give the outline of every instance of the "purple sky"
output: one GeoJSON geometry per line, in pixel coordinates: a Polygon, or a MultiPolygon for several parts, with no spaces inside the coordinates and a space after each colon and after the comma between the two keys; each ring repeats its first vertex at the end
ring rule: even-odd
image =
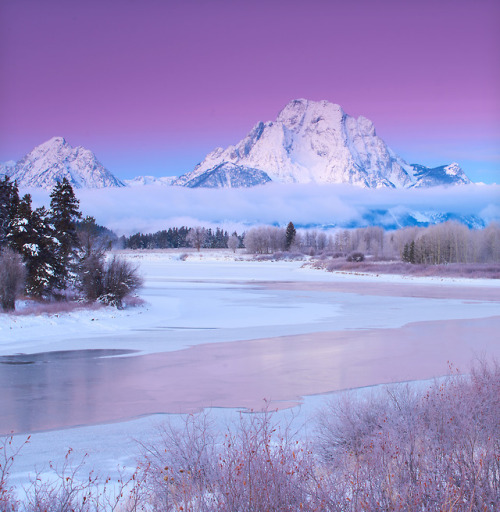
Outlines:
{"type": "Polygon", "coordinates": [[[141,174],[166,175],[190,171],[212,148],[238,142],[258,120],[273,120],[284,105],[293,98],[324,99],[340,104],[349,115],[363,115],[374,121],[378,134],[407,161],[433,165],[458,161],[473,180],[500,183],[500,2],[496,0],[347,1],[325,0],[177,0],[1,0],[0,11],[0,161],[15,160],[54,135],[62,135],[73,145],[82,145],[94,151],[103,164],[121,179],[141,174]]]}

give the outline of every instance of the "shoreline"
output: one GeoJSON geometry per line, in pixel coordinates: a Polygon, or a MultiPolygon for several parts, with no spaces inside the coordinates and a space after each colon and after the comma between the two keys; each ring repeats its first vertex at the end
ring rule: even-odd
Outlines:
{"type": "Polygon", "coordinates": [[[96,372],[89,363],[92,358],[50,359],[50,353],[43,369],[34,365],[4,366],[3,375],[10,384],[11,402],[4,401],[0,432],[37,432],[72,427],[121,422],[148,415],[190,413],[213,407],[258,410],[264,398],[280,409],[298,406],[306,396],[331,394],[338,391],[404,381],[423,380],[446,375],[450,363],[457,368],[468,366],[475,357],[480,357],[488,349],[489,355],[500,359],[500,345],[492,347],[489,335],[500,330],[500,316],[476,319],[431,321],[411,323],[399,328],[320,332],[240,341],[208,343],[170,352],[123,357],[93,359],[100,366],[96,372]],[[24,389],[32,377],[39,380],[32,382],[43,390],[43,394],[29,403],[24,402],[24,389]],[[29,428],[18,420],[24,417],[22,409],[29,406],[31,417],[38,419],[29,428]],[[50,377],[46,377],[47,362],[53,365],[50,377]]]}

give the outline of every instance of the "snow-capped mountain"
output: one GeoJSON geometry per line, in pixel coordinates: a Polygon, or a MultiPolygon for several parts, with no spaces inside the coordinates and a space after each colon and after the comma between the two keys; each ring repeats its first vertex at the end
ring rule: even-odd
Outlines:
{"type": "Polygon", "coordinates": [[[439,185],[454,185],[469,184],[471,182],[457,163],[453,163],[449,165],[432,168],[417,164],[412,164],[414,175],[417,179],[415,186],[422,187],[429,187],[439,185]]]}
{"type": "Polygon", "coordinates": [[[151,176],[138,176],[132,179],[126,179],[122,181],[127,186],[133,187],[140,186],[148,185],[163,186],[171,185],[176,178],[176,176],[157,177],[151,176]]]}
{"type": "Polygon", "coordinates": [[[11,174],[17,162],[13,161],[6,161],[8,162],[0,163],[0,177],[11,174]]]}
{"type": "MultiPolygon", "coordinates": [[[[381,138],[377,136],[372,122],[362,116],[355,118],[346,114],[340,106],[326,101],[312,101],[300,99],[291,101],[279,114],[276,121],[257,124],[243,140],[231,147],[215,149],[191,172],[179,177],[172,184],[186,186],[214,186],[214,181],[208,177],[231,164],[231,182],[240,184],[235,186],[252,186],[265,183],[270,180],[287,183],[346,183],[363,187],[374,188],[388,187],[395,188],[426,187],[438,184],[452,184],[471,182],[457,164],[430,169],[420,165],[410,165],[392,151],[381,138]],[[251,168],[253,172],[248,182],[245,173],[251,168]],[[262,179],[254,172],[260,170],[262,179]]],[[[229,186],[227,180],[220,180],[217,186],[229,186]]]]}
{"type": "Polygon", "coordinates": [[[251,187],[272,181],[270,177],[263,171],[257,169],[228,162],[223,162],[201,174],[193,177],[184,183],[184,186],[192,188],[200,187],[211,188],[234,188],[251,187]]]}
{"type": "Polygon", "coordinates": [[[90,188],[121,187],[125,185],[119,180],[100,163],[91,151],[82,147],[73,147],[61,137],[55,137],[36,147],[13,166],[6,167],[6,174],[13,180],[17,180],[18,185],[22,187],[39,187],[51,190],[58,181],[67,178],[74,188],[90,188]]]}

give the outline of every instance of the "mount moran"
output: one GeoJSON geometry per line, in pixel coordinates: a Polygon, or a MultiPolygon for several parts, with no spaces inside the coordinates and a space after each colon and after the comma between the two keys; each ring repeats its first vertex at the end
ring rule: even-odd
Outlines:
{"type": "Polygon", "coordinates": [[[276,121],[260,122],[236,145],[213,150],[193,171],[176,178],[139,177],[123,183],[102,166],[91,151],[80,147],[73,148],[61,137],[56,137],[37,147],[16,163],[9,162],[0,167],[0,172],[17,180],[20,186],[35,186],[49,189],[65,176],[76,188],[99,188],[129,185],[154,184],[212,188],[251,187],[271,182],[332,184],[345,183],[366,188],[424,188],[439,185],[457,185],[471,182],[457,163],[433,168],[417,164],[409,164],[391,150],[376,133],[373,123],[362,116],[355,118],[346,114],[340,106],[326,101],[313,101],[300,99],[291,101],[279,114],[276,121]]]}

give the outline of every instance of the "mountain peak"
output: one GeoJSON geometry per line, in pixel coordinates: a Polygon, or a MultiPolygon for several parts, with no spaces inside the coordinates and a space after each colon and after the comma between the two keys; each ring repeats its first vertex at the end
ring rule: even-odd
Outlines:
{"type": "Polygon", "coordinates": [[[302,99],[296,99],[288,103],[278,114],[276,122],[283,125],[292,130],[297,130],[305,124],[316,124],[322,121],[328,124],[337,124],[341,121],[345,114],[341,106],[337,104],[331,103],[325,100],[317,101],[302,99]]]}
{"type": "Polygon", "coordinates": [[[59,136],[55,136],[53,137],[41,145],[58,145],[58,146],[67,144],[67,142],[64,137],[59,136]]]}
{"type": "MultiPolygon", "coordinates": [[[[204,183],[203,174],[211,173],[223,164],[232,164],[232,183],[242,183],[238,186],[249,186],[244,179],[239,180],[235,177],[236,172],[248,173],[248,169],[252,170],[251,186],[255,185],[258,176],[285,183],[345,183],[368,188],[405,188],[445,184],[449,185],[467,183],[468,179],[457,164],[452,164],[443,169],[433,171],[423,166],[412,166],[396,155],[376,133],[374,124],[363,116],[355,118],[345,113],[340,105],[324,100],[316,101],[304,99],[296,99],[289,102],[279,113],[275,121],[258,122],[243,140],[225,149],[218,148],[207,155],[204,161],[197,165],[192,172],[179,177],[173,184],[187,186],[188,183],[204,183]]],[[[218,180],[219,186],[227,186],[223,180],[218,180]]]]}
{"type": "Polygon", "coordinates": [[[17,180],[19,187],[39,187],[51,190],[55,184],[65,178],[71,183],[74,188],[92,188],[119,187],[124,185],[103,166],[91,151],[82,147],[73,148],[62,136],[56,136],[34,148],[13,166],[7,169],[7,173],[13,180],[17,180]]]}

